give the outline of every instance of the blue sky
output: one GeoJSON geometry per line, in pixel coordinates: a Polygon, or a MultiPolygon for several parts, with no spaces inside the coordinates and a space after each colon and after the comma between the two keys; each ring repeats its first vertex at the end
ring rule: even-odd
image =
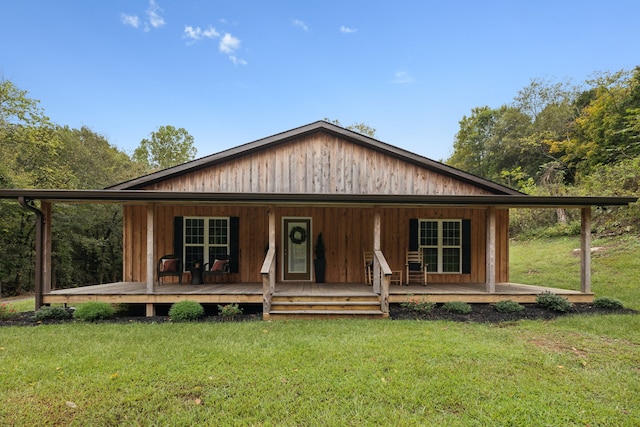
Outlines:
{"type": "Polygon", "coordinates": [[[182,127],[194,136],[199,157],[326,118],[338,119],[345,125],[362,121],[377,129],[376,138],[434,159],[445,159],[450,155],[459,120],[477,106],[497,107],[508,102],[534,78],[580,82],[599,71],[616,71],[640,66],[640,4],[637,0],[445,1],[368,0],[316,1],[214,1],[138,0],[82,1],[23,0],[3,2],[0,23],[0,73],[37,100],[54,123],[74,127],[87,126],[130,154],[141,140],[162,125],[182,127]]]}

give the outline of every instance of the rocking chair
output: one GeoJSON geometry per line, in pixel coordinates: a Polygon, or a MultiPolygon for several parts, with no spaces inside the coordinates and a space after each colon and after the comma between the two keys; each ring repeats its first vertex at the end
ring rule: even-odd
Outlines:
{"type": "Polygon", "coordinates": [[[422,251],[406,251],[406,284],[409,285],[415,283],[427,286],[427,266],[424,262],[423,255],[422,251]]]}

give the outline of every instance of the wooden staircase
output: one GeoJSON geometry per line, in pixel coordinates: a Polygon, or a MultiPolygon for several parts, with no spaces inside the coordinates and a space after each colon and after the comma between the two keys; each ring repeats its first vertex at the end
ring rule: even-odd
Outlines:
{"type": "Polygon", "coordinates": [[[263,313],[264,320],[297,319],[325,319],[348,318],[379,319],[388,317],[388,313],[382,313],[379,297],[375,295],[367,296],[359,295],[355,296],[335,295],[274,295],[269,313],[263,313]]]}

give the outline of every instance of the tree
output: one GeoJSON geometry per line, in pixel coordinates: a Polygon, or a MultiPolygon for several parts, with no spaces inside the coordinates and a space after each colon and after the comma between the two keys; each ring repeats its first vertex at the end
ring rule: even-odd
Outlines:
{"type": "Polygon", "coordinates": [[[354,131],[373,138],[375,135],[376,129],[371,127],[363,122],[358,123],[354,123],[346,127],[342,125],[338,119],[332,120],[327,118],[322,119],[327,122],[344,128],[350,130],[354,131]]]}
{"type": "Polygon", "coordinates": [[[168,125],[166,126],[160,126],[157,131],[151,133],[150,139],[143,139],[135,150],[133,156],[134,160],[145,165],[152,170],[164,169],[193,160],[197,154],[197,150],[194,146],[194,138],[183,128],[178,128],[168,125]]]}

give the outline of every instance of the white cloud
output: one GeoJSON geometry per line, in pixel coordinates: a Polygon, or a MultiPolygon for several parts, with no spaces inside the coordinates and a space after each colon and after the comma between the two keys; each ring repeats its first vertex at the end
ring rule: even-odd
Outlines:
{"type": "Polygon", "coordinates": [[[416,80],[405,71],[399,71],[395,73],[394,78],[392,82],[396,84],[403,84],[412,83],[416,80]]]}
{"type": "Polygon", "coordinates": [[[239,48],[241,43],[240,40],[228,33],[225,34],[220,41],[219,46],[219,50],[224,53],[231,55],[235,53],[235,51],[239,48]]]}
{"type": "Polygon", "coordinates": [[[150,0],[149,4],[149,8],[147,10],[147,15],[150,25],[155,28],[158,28],[162,26],[166,23],[164,19],[159,13],[163,11],[157,4],[154,0],[150,0]]]}
{"type": "Polygon", "coordinates": [[[149,0],[149,6],[146,12],[146,19],[142,22],[137,15],[130,15],[123,13],[121,15],[121,23],[137,28],[143,23],[143,29],[146,33],[151,30],[151,27],[156,28],[160,28],[166,24],[165,19],[161,15],[162,10],[154,0],[149,0]]]}
{"type": "Polygon", "coordinates": [[[184,33],[183,37],[192,40],[192,42],[203,39],[214,39],[219,37],[221,35],[211,25],[205,30],[203,30],[199,27],[185,26],[184,33]]]}
{"type": "Polygon", "coordinates": [[[353,29],[345,26],[344,25],[340,27],[340,32],[344,34],[348,34],[357,32],[357,29],[353,29]]]}
{"type": "Polygon", "coordinates": [[[121,16],[121,21],[123,24],[131,26],[135,28],[138,28],[140,23],[139,18],[138,16],[134,15],[129,15],[122,13],[121,16]]]}
{"type": "Polygon", "coordinates": [[[292,20],[292,25],[296,27],[300,28],[306,32],[307,30],[308,32],[308,27],[305,22],[302,21],[297,19],[293,19],[295,20],[292,20]]]}
{"type": "Polygon", "coordinates": [[[248,63],[244,59],[238,58],[234,55],[229,55],[229,59],[235,64],[233,65],[247,65],[248,63]]]}

